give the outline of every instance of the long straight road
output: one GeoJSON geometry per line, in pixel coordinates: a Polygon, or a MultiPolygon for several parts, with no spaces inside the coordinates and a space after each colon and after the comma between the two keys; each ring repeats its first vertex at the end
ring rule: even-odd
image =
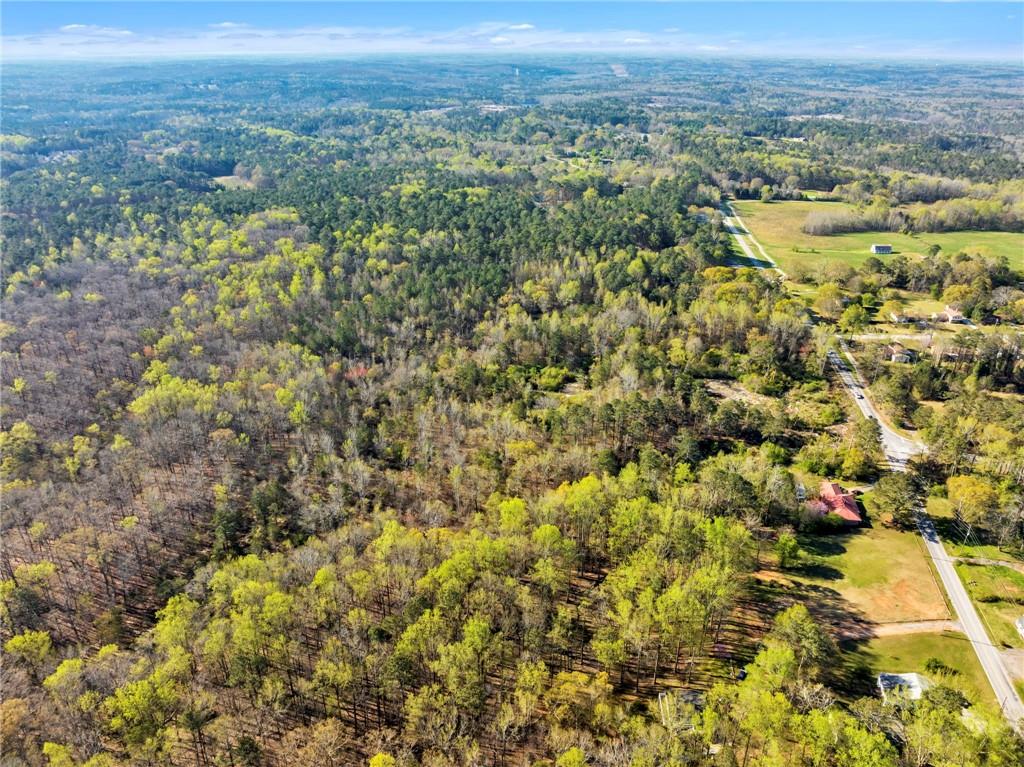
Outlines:
{"type": "Polygon", "coordinates": [[[752,263],[755,268],[770,269],[775,270],[782,274],[777,264],[746,227],[732,206],[730,202],[724,200],[722,204],[723,223],[728,232],[732,235],[745,255],[752,263]],[[759,253],[753,252],[755,247],[759,253]]]}
{"type": "MultiPolygon", "coordinates": [[[[992,643],[978,614],[930,518],[921,509],[918,514],[918,527],[957,620],[971,644],[988,679],[1005,717],[1018,732],[1024,732],[1024,702],[1015,688],[997,647],[992,643]]],[[[829,351],[829,360],[859,410],[879,425],[883,450],[892,471],[905,471],[908,459],[927,450],[923,444],[898,433],[888,425],[866,391],[855,363],[842,339],[837,341],[844,354],[829,351]]],[[[747,257],[759,267],[781,271],[727,201],[723,202],[724,226],[734,237],[747,257]],[[760,255],[755,255],[755,247],[760,255]]]]}

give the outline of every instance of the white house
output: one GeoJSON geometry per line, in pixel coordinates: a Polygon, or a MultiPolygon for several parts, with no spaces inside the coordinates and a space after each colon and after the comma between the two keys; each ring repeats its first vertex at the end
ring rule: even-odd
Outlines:
{"type": "Polygon", "coordinates": [[[932,313],[932,320],[939,323],[960,324],[970,324],[967,319],[960,310],[947,305],[942,312],[932,313]]]}

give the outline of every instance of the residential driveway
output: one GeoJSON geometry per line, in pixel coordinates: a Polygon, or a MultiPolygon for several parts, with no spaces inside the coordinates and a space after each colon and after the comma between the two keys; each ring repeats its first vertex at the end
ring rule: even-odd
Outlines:
{"type": "Polygon", "coordinates": [[[843,640],[871,639],[877,637],[895,636],[925,633],[939,633],[945,631],[953,631],[962,633],[962,628],[957,621],[945,619],[941,620],[928,620],[875,624],[870,624],[839,632],[839,638],[843,640]]]}
{"type": "Polygon", "coordinates": [[[1024,680],[1024,649],[1015,648],[1004,650],[1002,654],[1003,661],[1013,679],[1024,680]]]}

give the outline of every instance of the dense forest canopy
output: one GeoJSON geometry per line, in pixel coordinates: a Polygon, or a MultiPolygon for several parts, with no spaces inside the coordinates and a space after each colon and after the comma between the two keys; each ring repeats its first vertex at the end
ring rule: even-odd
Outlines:
{"type": "MultiPolygon", "coordinates": [[[[802,475],[870,483],[884,471],[877,424],[859,416],[829,376],[834,327],[862,330],[867,312],[903,290],[932,292],[974,316],[1024,321],[1021,275],[1006,260],[962,251],[886,259],[812,275],[812,299],[739,257],[719,206],[725,198],[801,199],[809,190],[851,204],[851,213],[807,221],[812,232],[1024,230],[1022,82],[1013,67],[569,58],[460,61],[401,57],[317,62],[204,61],[142,64],[5,64],[2,151],[3,547],[0,562],[4,765],[508,765],[1014,765],[1024,760],[1024,745],[998,715],[968,699],[951,673],[918,701],[880,702],[870,670],[846,661],[827,617],[765,576],[799,559],[798,532],[836,524],[807,518],[802,475]]],[[[879,484],[904,514],[926,493],[957,500],[980,535],[1019,552],[1024,530],[1024,343],[1018,330],[997,336],[964,329],[955,353],[898,370],[880,363],[865,371],[896,419],[922,433],[932,449],[908,479],[879,484]]]]}

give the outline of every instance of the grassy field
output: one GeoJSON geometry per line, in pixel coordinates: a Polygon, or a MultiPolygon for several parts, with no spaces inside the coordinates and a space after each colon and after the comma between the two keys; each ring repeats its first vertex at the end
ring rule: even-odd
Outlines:
{"type": "Polygon", "coordinates": [[[1024,234],[1016,233],[980,231],[929,233],[913,235],[885,232],[852,233],[827,236],[806,235],[801,228],[811,210],[831,210],[853,209],[849,204],[837,202],[792,201],[767,203],[748,200],[735,202],[734,207],[754,235],[785,272],[804,264],[819,265],[828,261],[838,261],[857,267],[871,256],[870,246],[875,243],[892,244],[893,252],[915,257],[923,256],[931,244],[938,244],[946,254],[964,251],[996,256],[1005,255],[1015,269],[1024,269],[1024,234]]]}
{"type": "Polygon", "coordinates": [[[978,565],[959,563],[956,568],[984,622],[994,644],[1004,647],[1024,648],[1024,641],[1014,625],[1015,620],[1024,615],[1024,574],[1007,566],[997,565],[978,565]]]}
{"type": "Polygon", "coordinates": [[[907,313],[919,317],[928,317],[933,313],[937,313],[943,310],[946,304],[939,299],[935,299],[928,297],[924,297],[906,290],[899,290],[897,292],[904,303],[904,308],[907,313]]]}
{"type": "Polygon", "coordinates": [[[822,598],[829,594],[835,594],[836,609],[847,609],[869,623],[889,623],[911,621],[948,619],[949,614],[941,592],[933,577],[917,534],[884,528],[876,522],[876,526],[841,535],[802,536],[800,541],[806,555],[806,563],[800,569],[786,574],[792,581],[810,588],[822,598]]]}
{"type": "Polygon", "coordinates": [[[228,176],[213,177],[213,180],[218,184],[228,189],[251,188],[255,186],[250,180],[239,177],[235,175],[226,175],[228,176]]]}
{"type": "Polygon", "coordinates": [[[862,679],[869,674],[872,681],[879,672],[902,673],[916,672],[925,675],[933,682],[943,681],[962,691],[971,702],[993,710],[996,706],[995,697],[977,658],[964,635],[953,632],[942,632],[880,637],[864,642],[850,643],[844,648],[844,662],[849,668],[858,670],[857,676],[862,679]],[[945,680],[939,675],[926,671],[925,665],[930,658],[938,659],[954,672],[945,680]]]}

